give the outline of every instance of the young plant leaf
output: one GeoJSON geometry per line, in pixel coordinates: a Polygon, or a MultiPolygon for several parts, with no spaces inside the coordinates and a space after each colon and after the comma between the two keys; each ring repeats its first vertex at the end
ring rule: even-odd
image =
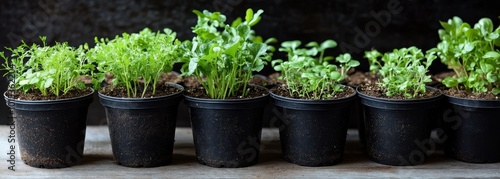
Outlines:
{"type": "Polygon", "coordinates": [[[282,72],[281,76],[285,81],[290,95],[295,97],[318,100],[330,98],[334,96],[334,94],[343,90],[343,89],[339,83],[345,79],[348,70],[359,65],[358,61],[352,59],[349,54],[344,54],[340,55],[335,58],[340,65],[329,64],[328,61],[334,59],[334,58],[330,56],[324,57],[325,49],[336,47],[336,42],[332,40],[327,40],[320,45],[316,42],[309,42],[304,46],[309,48],[299,48],[301,42],[297,40],[292,41],[286,41],[281,44],[280,51],[287,52],[288,61],[284,61],[281,59],[272,60],[271,64],[275,70],[282,72]]]}
{"type": "Polygon", "coordinates": [[[192,29],[196,36],[190,41],[186,41],[181,44],[181,48],[184,52],[180,61],[184,63],[181,70],[183,76],[188,76],[192,75],[199,79],[207,94],[210,98],[217,99],[225,99],[232,96],[246,96],[248,92],[247,84],[253,72],[262,70],[267,63],[271,58],[274,47],[266,45],[277,40],[272,38],[265,41],[260,37],[255,35],[255,32],[250,28],[259,22],[261,18],[262,10],[255,12],[251,9],[247,9],[245,17],[245,22],[241,22],[241,18],[237,18],[231,25],[225,24],[226,17],[219,12],[214,12],[204,11],[203,16],[198,14],[198,20],[196,25],[192,29]],[[205,19],[206,15],[213,16],[213,18],[205,19]],[[211,35],[204,35],[207,31],[211,35]]]}

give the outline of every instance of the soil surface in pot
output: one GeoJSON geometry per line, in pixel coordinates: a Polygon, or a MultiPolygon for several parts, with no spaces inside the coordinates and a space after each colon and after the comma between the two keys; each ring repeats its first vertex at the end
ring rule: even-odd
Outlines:
{"type": "MultiPolygon", "coordinates": [[[[249,99],[254,98],[268,94],[268,91],[264,89],[259,88],[255,86],[248,86],[246,87],[250,89],[248,93],[244,98],[241,94],[241,92],[239,92],[236,96],[232,96],[225,98],[228,99],[249,99]]],[[[198,87],[194,87],[186,89],[185,94],[185,95],[197,98],[201,98],[212,99],[206,93],[205,89],[201,86],[196,86],[198,87]]]]}
{"type": "MultiPolygon", "coordinates": [[[[159,82],[166,82],[175,83],[181,85],[186,88],[200,86],[201,84],[199,80],[195,77],[194,76],[186,77],[180,77],[178,74],[170,72],[162,76],[162,77],[159,82]]],[[[265,76],[259,75],[255,75],[250,79],[249,84],[252,84],[266,87],[267,86],[274,85],[275,83],[273,80],[265,76]]]]}
{"type": "Polygon", "coordinates": [[[200,81],[195,77],[193,76],[189,76],[191,77],[182,77],[180,82],[178,83],[181,85],[185,87],[185,88],[190,87],[198,86],[201,85],[200,81]]]}
{"type": "Polygon", "coordinates": [[[161,76],[158,82],[159,83],[163,83],[167,82],[171,83],[180,84],[183,82],[183,78],[181,78],[177,72],[168,72],[170,73],[166,73],[161,76]]]}
{"type": "Polygon", "coordinates": [[[455,72],[453,71],[444,71],[446,72],[441,72],[433,75],[431,76],[432,82],[427,83],[428,86],[433,86],[440,85],[443,80],[447,77],[450,76],[454,76],[455,74],[455,72]]]}
{"type": "Polygon", "coordinates": [[[470,91],[465,90],[464,86],[459,86],[459,88],[447,88],[443,85],[441,84],[442,80],[449,76],[454,76],[456,72],[452,71],[448,71],[446,72],[442,72],[432,76],[433,83],[438,86],[439,89],[445,94],[456,97],[461,98],[466,98],[474,100],[499,100],[499,97],[495,95],[489,91],[485,93],[475,94],[474,94],[470,91]]]}
{"type": "Polygon", "coordinates": [[[499,97],[495,95],[490,91],[483,93],[475,94],[470,91],[466,90],[465,89],[463,86],[459,86],[459,88],[458,89],[454,88],[447,88],[443,86],[439,88],[444,92],[442,93],[444,93],[450,96],[458,97],[459,98],[466,98],[474,100],[499,100],[499,97]]]}
{"type": "Polygon", "coordinates": [[[23,91],[17,90],[10,90],[6,92],[7,97],[14,99],[21,100],[27,100],[31,101],[40,100],[56,100],[74,98],[84,96],[88,94],[92,93],[92,90],[89,88],[84,90],[74,89],[70,90],[67,94],[61,95],[59,97],[49,92],[47,96],[43,96],[41,92],[37,90],[30,90],[25,93],[23,91]]]}
{"type": "Polygon", "coordinates": [[[267,87],[276,85],[275,84],[275,83],[271,78],[261,75],[255,75],[249,80],[249,84],[257,85],[267,87]]]}
{"type": "MultiPolygon", "coordinates": [[[[156,92],[154,95],[152,87],[148,87],[144,96],[144,98],[148,98],[164,96],[170,95],[180,91],[180,89],[168,85],[164,83],[158,83],[156,88],[156,92]]],[[[127,91],[125,87],[114,87],[110,85],[109,85],[98,91],[102,94],[109,96],[118,97],[127,97],[127,91]]],[[[138,89],[143,89],[143,83],[139,84],[138,89]]],[[[138,96],[142,95],[142,90],[138,90],[138,96]]]]}
{"type": "Polygon", "coordinates": [[[352,86],[358,86],[368,84],[376,84],[378,78],[377,77],[375,74],[369,72],[355,71],[355,72],[348,75],[347,80],[347,85],[352,86]]]}
{"type": "MultiPolygon", "coordinates": [[[[280,84],[282,85],[277,86],[273,89],[273,93],[278,95],[290,98],[301,99],[308,99],[306,98],[300,97],[296,94],[290,94],[285,84],[280,84]]],[[[334,93],[333,97],[325,99],[322,100],[336,99],[339,99],[346,98],[351,96],[356,93],[355,92],[354,89],[350,88],[344,87],[342,92],[338,92],[334,93]]],[[[333,91],[327,91],[329,92],[324,92],[327,93],[333,93],[333,91]]]]}
{"type": "MultiPolygon", "coordinates": [[[[390,97],[386,95],[386,90],[382,88],[375,84],[371,84],[373,85],[364,85],[360,86],[360,90],[359,91],[369,96],[381,98],[385,98],[399,100],[407,100],[410,99],[404,96],[390,96],[390,97]]],[[[424,99],[431,98],[437,96],[441,94],[438,90],[426,90],[426,93],[424,94],[418,94],[416,97],[412,98],[411,99],[411,100],[420,99],[424,99]]]]}
{"type": "Polygon", "coordinates": [[[276,73],[273,73],[268,76],[270,80],[271,80],[273,84],[284,84],[285,82],[284,80],[280,80],[280,78],[281,74],[278,72],[274,72],[276,73]]]}
{"type": "MultiPolygon", "coordinates": [[[[376,75],[370,72],[354,71],[356,72],[351,72],[349,73],[346,81],[347,81],[347,85],[352,86],[357,86],[369,84],[376,84],[378,79],[376,75]]],[[[452,71],[446,71],[448,72],[443,72],[433,75],[432,76],[432,82],[427,83],[426,85],[430,86],[434,86],[440,84],[443,79],[449,76],[453,76],[455,73],[452,71]]]]}
{"type": "Polygon", "coordinates": [[[182,77],[176,72],[168,72],[170,73],[163,74],[161,78],[159,79],[159,83],[164,83],[166,82],[178,84],[186,88],[200,85],[200,84],[199,80],[195,77],[194,76],[186,77],[182,77]]]}

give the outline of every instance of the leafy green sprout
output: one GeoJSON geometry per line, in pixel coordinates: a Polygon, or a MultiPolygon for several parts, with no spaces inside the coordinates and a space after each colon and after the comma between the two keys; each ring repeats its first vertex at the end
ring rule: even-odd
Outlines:
{"type": "Polygon", "coordinates": [[[272,65],[276,71],[280,71],[282,73],[280,78],[285,81],[290,95],[302,98],[317,100],[330,98],[334,96],[336,92],[344,91],[340,83],[345,79],[350,68],[358,66],[359,62],[353,59],[349,53],[339,55],[335,60],[339,65],[329,64],[335,58],[331,56],[325,56],[325,50],[333,48],[337,46],[336,42],[332,40],[327,40],[319,44],[316,42],[311,42],[305,45],[307,48],[300,48],[301,42],[297,40],[283,42],[279,51],[286,52],[288,57],[288,61],[284,61],[281,59],[272,60],[272,65]]]}
{"type": "Polygon", "coordinates": [[[82,76],[89,75],[94,68],[92,64],[87,63],[85,56],[85,50],[89,47],[85,45],[77,48],[69,46],[67,42],[61,43],[57,42],[52,46],[46,45],[46,37],[40,37],[42,45],[33,44],[30,46],[23,41],[17,48],[5,48],[13,53],[10,60],[1,52],[0,57],[5,58],[4,69],[8,72],[4,75],[10,75],[13,83],[11,87],[16,90],[20,90],[26,94],[31,91],[36,90],[40,92],[44,96],[52,94],[58,97],[66,94],[71,90],[76,89],[83,90],[87,87],[81,79],[82,76]]]}
{"type": "Polygon", "coordinates": [[[176,39],[176,33],[169,29],[165,29],[162,31],[152,32],[149,28],[145,28],[138,33],[123,33],[122,36],[117,36],[113,39],[101,39],[95,38],[96,46],[87,53],[91,63],[97,64],[97,71],[93,75],[97,89],[100,83],[106,78],[106,75],[113,75],[111,87],[125,87],[127,92],[127,97],[132,98],[143,98],[150,87],[153,95],[156,94],[156,89],[160,78],[162,74],[167,73],[171,71],[174,63],[176,63],[181,55],[179,48],[181,42],[176,39]]]}
{"type": "Polygon", "coordinates": [[[380,75],[381,80],[377,84],[386,91],[385,95],[389,97],[396,96],[403,96],[410,99],[417,97],[418,95],[426,92],[426,87],[425,83],[432,81],[430,75],[426,75],[431,64],[437,58],[433,51],[425,54],[419,49],[413,46],[408,48],[395,49],[391,52],[382,54],[376,50],[366,51],[364,57],[368,59],[370,63],[370,71],[374,71],[380,75]]]}
{"type": "Polygon", "coordinates": [[[437,53],[443,63],[455,72],[455,76],[446,78],[441,82],[449,88],[457,88],[461,85],[467,90],[473,93],[485,93],[489,91],[496,95],[500,94],[500,52],[498,48],[500,45],[500,26],[495,29],[490,18],[481,18],[473,27],[458,17],[454,17],[446,22],[440,22],[442,28],[438,32],[441,42],[438,43],[437,47],[430,50],[437,53]]]}
{"type": "Polygon", "coordinates": [[[271,60],[271,52],[274,48],[266,44],[276,41],[272,39],[262,42],[251,28],[259,22],[263,11],[259,9],[255,14],[251,8],[246,11],[245,21],[236,20],[230,25],[225,23],[227,17],[219,12],[210,12],[206,10],[202,12],[195,10],[194,12],[198,17],[197,25],[192,29],[196,36],[190,41],[186,41],[182,44],[182,48],[185,52],[181,61],[184,62],[181,71],[183,76],[189,76],[194,75],[201,83],[209,97],[213,99],[223,99],[240,94],[244,97],[248,94],[248,90],[247,84],[252,75],[252,72],[257,72],[263,69],[267,62],[271,60]]]}

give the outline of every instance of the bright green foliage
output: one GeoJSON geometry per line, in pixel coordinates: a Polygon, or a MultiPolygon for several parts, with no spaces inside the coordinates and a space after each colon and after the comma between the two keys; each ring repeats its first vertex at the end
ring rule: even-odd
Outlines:
{"type": "Polygon", "coordinates": [[[408,47],[410,48],[395,49],[391,52],[383,54],[375,50],[365,52],[365,57],[370,61],[370,71],[377,71],[381,79],[378,84],[382,88],[386,90],[386,96],[403,96],[410,99],[415,97],[418,95],[426,92],[426,87],[425,83],[432,81],[430,76],[426,74],[433,61],[437,58],[433,53],[429,53],[424,56],[421,50],[415,47],[408,47]],[[426,61],[422,61],[425,57],[426,61]]]}
{"type": "Polygon", "coordinates": [[[55,46],[47,46],[45,42],[47,37],[40,37],[43,45],[34,44],[30,46],[23,41],[21,45],[14,49],[6,48],[12,52],[11,61],[1,52],[0,57],[4,58],[6,62],[2,65],[7,72],[6,74],[10,75],[13,83],[11,87],[14,89],[20,90],[26,93],[32,90],[39,90],[43,96],[52,94],[58,97],[63,95],[74,89],[86,89],[85,85],[81,80],[82,75],[89,75],[95,66],[87,63],[85,55],[84,45],[77,48],[68,46],[67,42],[62,43],[56,42],[55,46]]]}
{"type": "Polygon", "coordinates": [[[194,12],[198,17],[197,25],[192,29],[196,36],[190,41],[186,41],[181,45],[185,52],[182,60],[184,64],[181,70],[183,76],[188,76],[193,75],[199,79],[207,94],[213,99],[224,99],[230,96],[234,96],[241,92],[243,97],[248,94],[247,84],[252,75],[252,72],[257,72],[263,69],[267,62],[271,60],[271,55],[272,47],[266,44],[275,40],[271,39],[263,43],[262,40],[255,36],[251,27],[257,24],[261,18],[262,10],[257,11],[254,15],[253,9],[248,9],[246,14],[245,21],[237,20],[232,23],[232,25],[225,24],[226,16],[218,12],[210,12],[206,10],[202,12],[194,10],[194,12]]]}
{"type": "Polygon", "coordinates": [[[335,60],[340,65],[329,64],[335,57],[329,56],[324,56],[325,50],[336,47],[337,43],[332,40],[327,40],[320,44],[316,42],[311,42],[306,45],[307,48],[299,48],[301,41],[288,41],[281,44],[282,48],[278,49],[281,51],[287,52],[288,57],[288,61],[284,61],[280,59],[273,60],[272,65],[276,71],[281,71],[281,79],[286,81],[287,88],[291,95],[296,95],[302,98],[312,99],[316,100],[330,98],[337,92],[344,90],[339,83],[346,78],[346,74],[350,68],[358,66],[359,62],[352,59],[350,54],[342,54],[335,58],[335,60]]]}
{"type": "Polygon", "coordinates": [[[146,28],[138,33],[123,33],[122,36],[117,36],[113,39],[95,39],[97,45],[87,53],[91,62],[97,64],[97,73],[94,74],[94,79],[97,85],[104,80],[106,75],[114,75],[111,86],[116,87],[125,87],[127,90],[127,95],[132,98],[143,97],[148,88],[152,88],[153,94],[155,94],[158,81],[162,74],[170,72],[180,56],[180,52],[179,47],[181,43],[176,37],[176,33],[169,29],[164,29],[164,32],[152,32],[150,29],[146,28]]]}
{"type": "Polygon", "coordinates": [[[455,71],[456,76],[446,78],[441,82],[448,87],[457,87],[462,84],[468,90],[474,93],[484,93],[490,91],[496,95],[500,93],[500,52],[498,48],[500,45],[500,26],[495,29],[491,19],[487,18],[481,18],[472,28],[468,23],[464,22],[458,17],[454,17],[446,22],[440,22],[443,28],[438,31],[441,41],[432,51],[437,53],[443,63],[455,71]]]}

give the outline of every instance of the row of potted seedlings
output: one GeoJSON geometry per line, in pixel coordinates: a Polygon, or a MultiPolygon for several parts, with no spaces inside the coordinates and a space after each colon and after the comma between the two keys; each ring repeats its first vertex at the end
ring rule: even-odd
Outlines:
{"type": "Polygon", "coordinates": [[[96,46],[90,49],[86,44],[76,48],[64,43],[52,45],[28,45],[24,43],[12,51],[10,60],[0,53],[7,62],[2,66],[12,76],[10,89],[4,95],[9,106],[14,109],[22,160],[29,166],[47,168],[60,168],[78,164],[82,161],[85,136],[85,120],[94,89],[98,90],[101,104],[105,107],[114,159],[117,164],[130,167],[151,167],[165,165],[171,162],[174,142],[177,107],[182,98],[189,109],[196,155],[199,163],[214,167],[243,167],[256,164],[258,160],[264,108],[270,99],[277,109],[283,158],[289,162],[305,166],[320,166],[336,164],[342,160],[349,118],[357,105],[362,106],[362,124],[364,128],[360,134],[365,142],[369,158],[375,162],[391,165],[414,165],[424,162],[428,152],[415,142],[429,140],[433,121],[441,120],[443,131],[438,135],[444,138],[445,152],[452,157],[466,162],[483,163],[500,161],[500,141],[493,137],[500,135],[496,127],[500,104],[497,99],[500,70],[500,27],[494,29],[491,20],[483,18],[473,27],[456,17],[440,24],[445,28],[438,31],[442,41],[436,47],[424,53],[416,47],[402,48],[383,54],[375,50],[366,52],[365,57],[370,61],[370,72],[377,82],[354,86],[345,85],[348,70],[360,64],[347,53],[334,57],[325,55],[325,51],[337,45],[335,41],[311,42],[302,47],[300,41],[284,41],[278,50],[287,54],[288,60],[270,60],[275,49],[270,45],[275,39],[263,40],[250,28],[260,22],[262,10],[254,12],[249,8],[244,19],[239,18],[230,24],[225,23],[226,17],[219,12],[193,11],[199,18],[193,29],[195,38],[181,43],[173,31],[156,32],[146,29],[138,33],[125,33],[112,39],[96,39],[96,46]],[[248,84],[253,72],[261,71],[268,62],[281,74],[282,83],[270,89],[248,84]],[[425,85],[431,80],[427,70],[437,57],[454,71],[455,75],[445,78],[440,89],[425,85]],[[173,70],[173,63],[182,62],[181,75],[195,77],[201,85],[188,88],[175,84],[160,82],[160,76],[173,70]],[[91,81],[93,88],[83,82],[91,81]]]}

